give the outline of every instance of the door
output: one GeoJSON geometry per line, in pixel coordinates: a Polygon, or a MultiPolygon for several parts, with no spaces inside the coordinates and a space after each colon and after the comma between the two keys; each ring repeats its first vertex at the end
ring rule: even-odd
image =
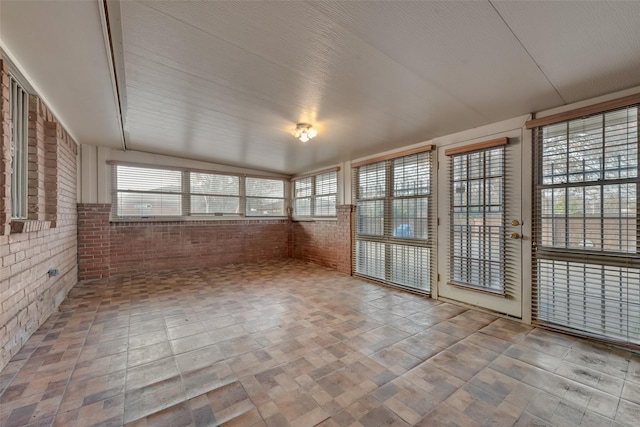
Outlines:
{"type": "Polygon", "coordinates": [[[522,318],[522,221],[522,182],[521,131],[517,130],[500,138],[458,143],[439,148],[438,189],[438,272],[437,293],[438,297],[462,302],[512,316],[522,318]]]}

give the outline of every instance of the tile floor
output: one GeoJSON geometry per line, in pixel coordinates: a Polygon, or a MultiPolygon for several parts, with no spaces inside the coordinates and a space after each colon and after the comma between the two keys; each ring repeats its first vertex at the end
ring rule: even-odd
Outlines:
{"type": "Polygon", "coordinates": [[[77,285],[60,308],[34,335],[0,374],[0,425],[77,426],[103,425],[162,426],[367,426],[450,425],[469,426],[580,425],[589,426],[640,425],[640,355],[525,326],[509,320],[370,284],[311,264],[288,260],[258,264],[143,275],[77,285]]]}

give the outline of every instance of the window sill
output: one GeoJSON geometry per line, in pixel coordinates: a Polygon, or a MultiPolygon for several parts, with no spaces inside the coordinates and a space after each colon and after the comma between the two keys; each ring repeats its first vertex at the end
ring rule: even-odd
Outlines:
{"type": "Polygon", "coordinates": [[[11,228],[11,234],[27,233],[41,231],[50,229],[55,227],[55,221],[33,220],[12,220],[10,224],[11,228]]]}
{"type": "Polygon", "coordinates": [[[174,217],[136,217],[110,218],[109,223],[148,223],[171,222],[182,222],[186,223],[193,222],[209,222],[232,221],[244,221],[267,220],[282,220],[288,218],[285,216],[252,216],[230,215],[217,216],[209,215],[204,216],[174,217]]]}
{"type": "Polygon", "coordinates": [[[335,222],[337,221],[337,217],[297,217],[293,216],[291,220],[294,222],[313,222],[330,221],[335,222]]]}

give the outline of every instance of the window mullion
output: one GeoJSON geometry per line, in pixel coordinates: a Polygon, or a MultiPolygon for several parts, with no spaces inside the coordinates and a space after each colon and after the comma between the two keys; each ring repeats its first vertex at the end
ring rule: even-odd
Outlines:
{"type": "Polygon", "coordinates": [[[240,199],[239,212],[241,212],[243,216],[247,216],[247,206],[246,183],[246,176],[241,176],[239,180],[239,189],[240,199]]]}
{"type": "Polygon", "coordinates": [[[190,181],[191,179],[189,171],[183,171],[181,176],[182,180],[181,184],[182,204],[182,216],[191,216],[191,188],[190,181]]]}

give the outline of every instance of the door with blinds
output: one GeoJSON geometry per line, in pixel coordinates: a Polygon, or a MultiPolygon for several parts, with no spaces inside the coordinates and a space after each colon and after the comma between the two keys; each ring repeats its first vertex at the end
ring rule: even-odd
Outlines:
{"type": "Polygon", "coordinates": [[[522,318],[522,261],[521,154],[520,131],[512,136],[471,143],[454,144],[439,150],[438,189],[439,222],[438,233],[438,277],[438,296],[522,318]]]}
{"type": "Polygon", "coordinates": [[[432,161],[430,147],[423,147],[419,152],[407,153],[399,157],[382,159],[353,165],[353,186],[356,206],[353,253],[353,270],[355,275],[366,277],[388,284],[427,293],[431,292],[433,254],[432,249],[433,236],[430,229],[433,222],[431,197],[432,191],[432,161]]]}

